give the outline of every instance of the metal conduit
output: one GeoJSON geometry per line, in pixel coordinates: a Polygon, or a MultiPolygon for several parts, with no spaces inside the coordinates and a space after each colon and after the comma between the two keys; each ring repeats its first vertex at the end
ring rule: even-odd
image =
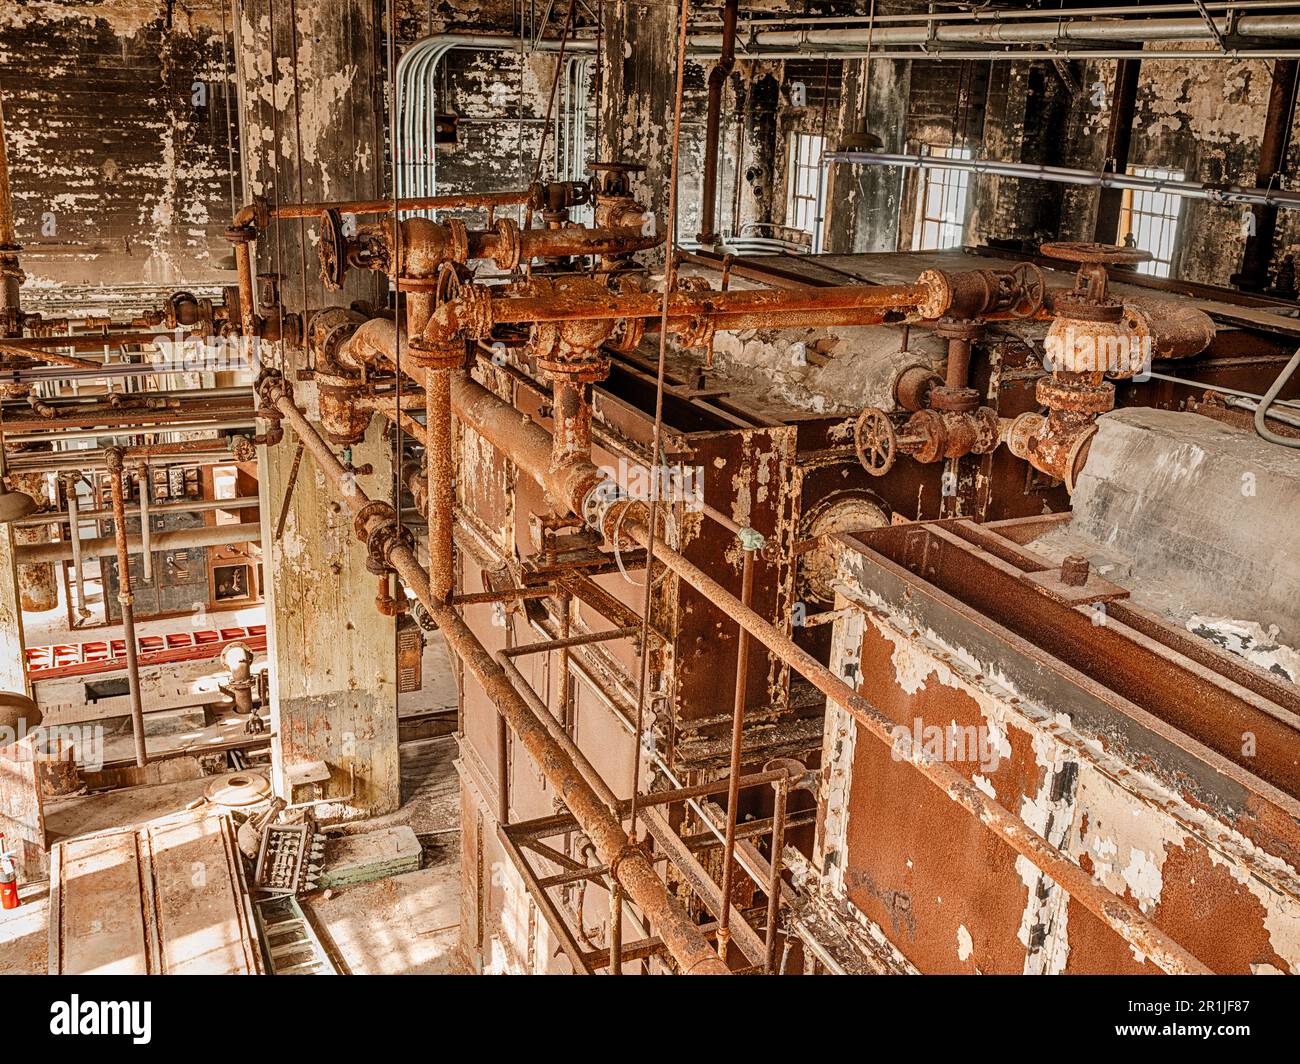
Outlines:
{"type": "MultiPolygon", "coordinates": [[[[399,198],[436,195],[437,176],[433,128],[436,107],[434,103],[434,83],[439,63],[448,52],[457,49],[469,49],[486,51],[514,51],[518,46],[518,38],[512,36],[466,33],[442,33],[421,39],[408,48],[399,59],[396,73],[399,140],[396,172],[399,198]]],[[[594,39],[569,39],[564,45],[566,53],[578,52],[595,53],[594,39]]],[[[561,45],[560,39],[542,39],[534,42],[531,51],[557,52],[561,45]]],[[[431,219],[434,211],[421,212],[431,219]]]]}

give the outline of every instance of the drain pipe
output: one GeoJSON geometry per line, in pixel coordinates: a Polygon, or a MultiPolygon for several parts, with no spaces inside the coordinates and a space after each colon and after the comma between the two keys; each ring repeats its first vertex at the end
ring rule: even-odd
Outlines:
{"type": "Polygon", "coordinates": [[[127,674],[136,765],[143,768],[148,762],[145,740],[144,725],[129,560],[125,522],[124,489],[123,481],[126,474],[123,451],[119,448],[112,448],[104,453],[110,479],[119,584],[118,599],[120,604],[127,663],[127,674]]]}
{"type": "Polygon", "coordinates": [[[734,67],[738,0],[726,0],[723,15],[721,51],[718,62],[709,73],[703,182],[700,203],[700,230],[696,240],[705,247],[714,247],[719,241],[717,230],[717,180],[719,164],[719,144],[721,109],[726,83],[734,67]]]}
{"type": "Polygon", "coordinates": [[[602,862],[642,911],[684,973],[722,975],[730,973],[682,905],[668,890],[645,853],[628,839],[624,827],[520,695],[505,672],[452,607],[436,596],[428,574],[419,564],[412,545],[393,535],[395,516],[386,504],[370,499],[303,414],[295,406],[283,382],[271,380],[263,393],[268,404],[290,425],[356,521],[359,532],[368,544],[386,544],[386,561],[434,618],[447,642],[506,719],[517,738],[530,753],[595,848],[602,862]]]}

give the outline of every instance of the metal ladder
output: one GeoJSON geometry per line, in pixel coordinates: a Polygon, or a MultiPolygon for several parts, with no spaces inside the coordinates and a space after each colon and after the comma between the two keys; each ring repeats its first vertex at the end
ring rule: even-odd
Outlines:
{"type": "Polygon", "coordinates": [[[294,895],[282,895],[253,901],[253,909],[258,928],[259,937],[269,973],[273,975],[338,975],[338,970],[307,916],[294,895]]]}

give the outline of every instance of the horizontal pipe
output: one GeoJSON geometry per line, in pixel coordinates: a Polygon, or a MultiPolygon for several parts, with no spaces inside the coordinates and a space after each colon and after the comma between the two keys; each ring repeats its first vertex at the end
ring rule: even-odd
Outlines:
{"type": "MultiPolygon", "coordinates": [[[[151,533],[150,546],[153,551],[163,551],[205,547],[216,547],[247,543],[261,543],[261,528],[258,522],[249,522],[151,533]]],[[[15,545],[15,559],[21,564],[68,561],[74,557],[70,540],[46,543],[15,545]]],[[[110,557],[116,553],[116,541],[112,536],[80,540],[82,559],[110,557]]],[[[130,553],[139,553],[144,547],[142,536],[127,536],[127,546],[130,553]]]]}
{"type": "MultiPolygon", "coordinates": [[[[149,514],[172,513],[193,513],[257,508],[259,500],[255,495],[231,499],[191,501],[187,500],[165,503],[150,503],[149,514]]],[[[16,527],[37,527],[69,521],[72,515],[68,512],[51,510],[24,517],[11,523],[16,527]]],[[[92,510],[77,510],[77,522],[113,519],[112,509],[92,510]]],[[[138,516],[141,512],[139,506],[125,506],[127,516],[138,516]]]]}
{"type": "MultiPolygon", "coordinates": [[[[254,427],[256,423],[250,412],[250,417],[213,421],[175,422],[171,421],[72,429],[60,429],[58,419],[43,421],[44,431],[36,433],[5,434],[5,443],[11,445],[59,440],[95,439],[109,437],[125,437],[166,432],[215,431],[229,429],[245,429],[254,427]]],[[[188,441],[187,446],[195,442],[188,441]]]]}
{"type": "MultiPolygon", "coordinates": [[[[228,441],[189,441],[183,444],[160,445],[149,453],[142,453],[150,449],[124,448],[126,457],[137,463],[153,464],[154,459],[162,460],[160,464],[182,464],[204,466],[231,464],[233,457],[228,451],[228,441]],[[208,448],[200,445],[209,442],[214,445],[208,448]]],[[[7,471],[78,471],[94,468],[102,468],[105,464],[105,453],[99,449],[80,449],[57,452],[26,453],[8,454],[4,457],[7,471]]]]}
{"type": "MultiPolygon", "coordinates": [[[[873,166],[896,166],[904,168],[965,171],[974,174],[1009,177],[1104,188],[1167,193],[1181,197],[1226,204],[1232,203],[1266,205],[1300,210],[1300,192],[1279,189],[1236,186],[1210,186],[1196,182],[1028,163],[981,160],[947,159],[925,155],[848,151],[825,153],[825,162],[873,166]]],[[[1146,59],[1145,53],[1134,53],[1146,59]]]]}
{"type": "MultiPolygon", "coordinates": [[[[761,30],[751,35],[742,34],[738,44],[741,55],[748,58],[775,50],[805,51],[811,48],[870,48],[883,50],[900,45],[941,48],[945,45],[1010,45],[1106,42],[1190,41],[1218,45],[1207,21],[1199,16],[1183,18],[1085,19],[1062,18],[1048,21],[1019,20],[1014,17],[980,23],[904,26],[892,25],[794,30],[761,30]]],[[[1246,15],[1233,22],[1224,16],[1213,19],[1220,35],[1265,41],[1300,37],[1300,16],[1285,14],[1246,15]]],[[[691,35],[690,50],[712,54],[721,53],[723,38],[721,33],[691,35]]]]}

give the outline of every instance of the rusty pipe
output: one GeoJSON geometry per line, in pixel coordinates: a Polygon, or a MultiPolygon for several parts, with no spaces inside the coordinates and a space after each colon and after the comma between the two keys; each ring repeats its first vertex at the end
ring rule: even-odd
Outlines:
{"type": "MultiPolygon", "coordinates": [[[[399,543],[390,549],[387,560],[432,616],[453,651],[506,718],[517,739],[523,744],[596,848],[599,857],[647,917],[685,974],[729,974],[681,903],[670,894],[644,852],[628,840],[622,826],[511,683],[510,678],[453,608],[435,596],[428,575],[409,546],[399,543]]],[[[274,403],[355,517],[372,501],[348,479],[347,470],[288,395],[280,395],[274,403]]]]}
{"type": "Polygon", "coordinates": [[[726,82],[734,67],[738,0],[724,0],[721,49],[718,61],[709,73],[704,157],[704,167],[700,205],[701,230],[697,236],[698,243],[707,247],[717,244],[719,239],[716,225],[717,203],[717,179],[719,163],[719,143],[722,103],[726,82]]]}
{"type": "Polygon", "coordinates": [[[452,375],[464,376],[464,370],[430,369],[425,372],[426,406],[426,439],[428,478],[428,545],[430,560],[430,577],[434,596],[441,602],[448,602],[455,584],[453,534],[455,492],[452,448],[452,375]]]}
{"type": "Polygon", "coordinates": [[[127,474],[121,449],[110,449],[106,454],[109,472],[119,585],[118,598],[121,610],[123,632],[126,654],[127,675],[136,765],[143,768],[148,762],[145,737],[129,560],[128,543],[125,522],[124,479],[127,474]]]}
{"type": "MultiPolygon", "coordinates": [[[[717,943],[719,955],[725,959],[730,937],[731,898],[738,813],[744,722],[749,666],[750,634],[742,625],[738,633],[729,770],[730,786],[728,791],[721,891],[721,909],[718,920],[717,943]]],[[[752,604],[754,549],[746,548],[743,553],[741,602],[747,609],[752,604]]]]}
{"type": "Polygon", "coordinates": [[[288,219],[317,217],[332,209],[342,214],[369,215],[407,211],[494,208],[504,206],[527,206],[533,209],[540,209],[543,193],[540,185],[536,184],[524,190],[492,193],[475,193],[438,196],[399,198],[395,203],[393,199],[314,202],[265,206],[257,203],[247,204],[235,214],[233,224],[238,227],[255,226],[270,219],[288,219]]]}

